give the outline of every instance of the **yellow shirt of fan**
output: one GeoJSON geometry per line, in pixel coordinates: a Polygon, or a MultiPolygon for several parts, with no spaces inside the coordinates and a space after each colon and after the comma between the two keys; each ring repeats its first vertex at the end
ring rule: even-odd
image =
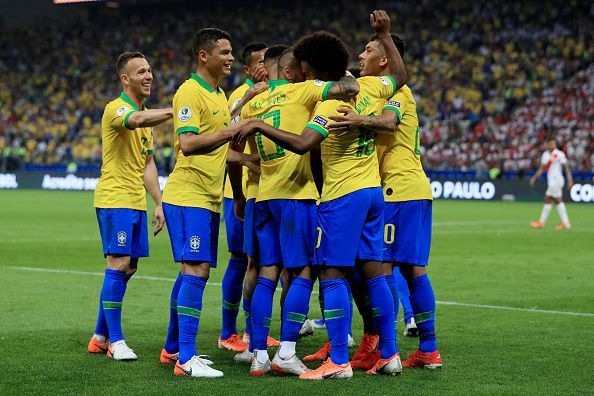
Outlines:
{"type": "Polygon", "coordinates": [[[123,91],[120,96],[106,105],[102,119],[102,160],[101,175],[94,193],[94,208],[126,208],[140,210],[146,210],[146,191],[144,185],[144,172],[147,155],[153,154],[153,133],[151,127],[129,129],[128,122],[130,115],[139,110],[137,106],[123,91]]]}
{"type": "Polygon", "coordinates": [[[393,95],[396,84],[392,77],[363,77],[358,79],[360,91],[355,100],[350,102],[333,100],[322,102],[317,105],[312,118],[306,126],[317,131],[325,137],[321,145],[321,153],[323,168],[323,185],[321,202],[333,200],[361,189],[381,186],[374,138],[376,133],[372,130],[360,127],[343,136],[329,135],[328,128],[333,122],[328,116],[339,114],[337,108],[342,106],[352,108],[362,115],[374,115],[380,104],[387,98],[393,95]]]}
{"type": "MultiPolygon", "coordinates": [[[[259,175],[249,171],[247,167],[243,167],[242,184],[243,182],[243,192],[246,199],[255,198],[258,185],[259,175]],[[250,188],[248,190],[248,183],[250,184],[250,188]]],[[[246,79],[245,83],[234,90],[229,97],[228,102],[229,110],[232,111],[237,105],[250,87],[255,84],[250,79],[246,79]]],[[[225,180],[224,193],[224,198],[233,199],[233,192],[228,175],[225,180]]],[[[249,146],[246,145],[244,152],[250,154],[249,146]]]]}
{"type": "Polygon", "coordinates": [[[179,147],[179,133],[207,134],[216,132],[230,125],[230,116],[225,95],[221,88],[214,89],[196,74],[192,73],[191,78],[185,81],[178,89],[173,99],[176,163],[163,192],[163,202],[179,206],[198,207],[216,212],[220,212],[227,151],[227,143],[210,153],[197,155],[185,156],[179,147]]]}
{"type": "Polygon", "coordinates": [[[432,200],[432,191],[428,180],[423,170],[420,158],[420,151],[419,128],[416,105],[412,92],[408,86],[404,85],[392,98],[387,101],[383,111],[394,111],[400,121],[394,133],[379,133],[376,140],[384,197],[386,202],[398,202],[414,200],[432,200]]]}
{"type": "MultiPolygon", "coordinates": [[[[318,102],[326,99],[328,90],[332,83],[318,80],[309,80],[304,82],[292,84],[285,80],[268,81],[269,89],[254,98],[242,108],[241,119],[258,118],[278,129],[297,134],[301,134],[318,102]]],[[[316,188],[311,170],[309,153],[301,156],[286,150],[261,134],[256,134],[257,147],[261,160],[260,164],[261,168],[260,180],[256,200],[261,201],[275,199],[318,199],[319,195],[316,188]]]]}

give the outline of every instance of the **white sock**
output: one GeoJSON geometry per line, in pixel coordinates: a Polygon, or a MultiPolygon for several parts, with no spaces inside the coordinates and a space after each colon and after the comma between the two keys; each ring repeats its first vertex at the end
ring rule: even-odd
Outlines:
{"type": "Polygon", "coordinates": [[[544,204],[541,214],[540,221],[543,224],[545,224],[547,220],[549,215],[552,208],[552,204],[544,204]]]}
{"type": "Polygon", "coordinates": [[[106,337],[103,335],[98,334],[94,334],[93,337],[95,339],[101,343],[104,343],[106,341],[106,337]]]}
{"type": "Polygon", "coordinates": [[[256,358],[259,363],[265,363],[270,360],[269,357],[267,350],[254,350],[254,354],[256,358]]]}
{"type": "Polygon", "coordinates": [[[279,350],[279,357],[282,359],[288,359],[295,355],[296,353],[296,342],[284,341],[282,341],[279,350]]]}
{"type": "Polygon", "coordinates": [[[557,210],[563,224],[567,226],[569,225],[569,220],[565,204],[563,203],[565,202],[562,202],[557,205],[557,210]]]}

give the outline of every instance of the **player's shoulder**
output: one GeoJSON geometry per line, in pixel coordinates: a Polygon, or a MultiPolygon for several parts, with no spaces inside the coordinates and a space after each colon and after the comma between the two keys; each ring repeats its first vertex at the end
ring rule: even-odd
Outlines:
{"type": "Polygon", "coordinates": [[[329,100],[318,102],[313,113],[318,114],[330,114],[337,113],[337,108],[342,106],[343,107],[350,107],[354,108],[352,101],[341,100],[333,99],[329,99],[329,100]]]}
{"type": "Polygon", "coordinates": [[[391,86],[389,85],[396,86],[393,76],[365,76],[357,78],[357,81],[361,87],[377,86],[378,84],[382,84],[386,86],[391,86]]]}
{"type": "Polygon", "coordinates": [[[130,112],[134,110],[134,106],[133,106],[124,99],[123,94],[106,104],[104,111],[104,115],[114,117],[121,116],[130,112]]]}

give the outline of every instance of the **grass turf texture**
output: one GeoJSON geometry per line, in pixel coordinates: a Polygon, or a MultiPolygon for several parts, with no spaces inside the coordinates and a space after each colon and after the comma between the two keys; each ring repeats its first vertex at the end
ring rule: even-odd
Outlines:
{"type": "MultiPolygon", "coordinates": [[[[172,263],[167,231],[150,240],[151,258],[142,260],[137,275],[170,278],[166,280],[131,279],[124,302],[123,327],[128,342],[140,356],[138,362],[122,363],[86,353],[86,345],[94,329],[102,277],[93,275],[25,271],[8,267],[29,267],[102,273],[105,266],[90,192],[0,191],[0,352],[0,394],[66,394],[199,392],[203,394],[327,394],[441,393],[591,393],[593,388],[594,317],[499,310],[437,304],[437,335],[445,366],[439,371],[408,369],[399,377],[369,376],[358,371],[350,381],[307,382],[295,378],[249,377],[248,367],[233,363],[233,353],[215,348],[220,328],[221,286],[207,285],[198,340],[198,353],[207,354],[225,374],[224,379],[210,380],[173,377],[172,367],[159,364],[158,357],[166,334],[170,289],[178,267],[172,263]]],[[[531,230],[527,224],[539,216],[541,203],[524,203],[437,201],[434,205],[434,237],[429,271],[438,301],[594,313],[593,205],[567,205],[573,228],[565,233],[552,230],[559,221],[553,212],[545,230],[531,230]]],[[[327,338],[324,329],[298,343],[299,356],[316,351],[327,338]]],[[[221,224],[219,267],[212,271],[210,282],[221,282],[227,258],[224,228],[221,224]]],[[[402,323],[398,323],[399,345],[403,358],[416,349],[418,339],[402,337],[402,323]]],[[[279,310],[276,302],[271,335],[279,337],[279,310]]],[[[355,312],[354,331],[357,342],[362,334],[360,317],[355,312]]],[[[311,317],[319,317],[317,295],[312,296],[311,317]]],[[[238,329],[243,329],[243,316],[240,311],[238,329]]]]}

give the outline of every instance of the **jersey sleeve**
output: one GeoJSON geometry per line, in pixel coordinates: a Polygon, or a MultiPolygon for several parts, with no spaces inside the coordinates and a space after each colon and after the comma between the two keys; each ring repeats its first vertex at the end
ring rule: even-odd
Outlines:
{"type": "Polygon", "coordinates": [[[328,92],[330,88],[333,83],[332,81],[312,80],[307,80],[307,81],[295,84],[299,98],[299,102],[303,104],[307,107],[311,106],[318,102],[326,100],[328,97],[328,92]]]}
{"type": "Polygon", "coordinates": [[[541,157],[541,165],[547,165],[548,161],[549,161],[549,157],[547,156],[547,152],[545,152],[541,157]]]}
{"type": "Polygon", "coordinates": [[[154,152],[154,130],[151,126],[150,130],[150,134],[149,134],[147,139],[146,146],[148,154],[153,154],[154,152]]]}
{"type": "Polygon", "coordinates": [[[324,139],[328,136],[329,132],[328,127],[334,122],[328,116],[337,114],[337,105],[335,101],[331,101],[327,102],[322,102],[317,105],[314,111],[311,120],[305,126],[316,131],[322,135],[324,139]]]}
{"type": "Polygon", "coordinates": [[[173,107],[174,119],[174,129],[177,134],[188,132],[198,134],[200,133],[200,120],[203,109],[195,95],[191,95],[190,91],[187,87],[181,86],[174,99],[173,107]]]}
{"type": "Polygon", "coordinates": [[[559,161],[561,165],[564,165],[568,163],[567,158],[564,152],[561,151],[559,154],[559,161]]]}
{"type": "Polygon", "coordinates": [[[405,94],[399,91],[395,95],[388,99],[382,110],[382,111],[393,111],[397,116],[400,122],[402,120],[402,116],[406,111],[408,104],[408,100],[405,94]]]}
{"type": "Polygon", "coordinates": [[[129,117],[136,111],[130,106],[128,104],[124,104],[120,106],[109,104],[105,109],[105,114],[109,120],[109,126],[115,130],[130,130],[134,129],[129,127],[128,122],[129,117]]]}
{"type": "Polygon", "coordinates": [[[369,76],[361,77],[357,80],[360,86],[360,94],[365,93],[373,97],[384,99],[388,99],[396,94],[396,81],[392,76],[388,75],[389,76],[369,76]]]}

